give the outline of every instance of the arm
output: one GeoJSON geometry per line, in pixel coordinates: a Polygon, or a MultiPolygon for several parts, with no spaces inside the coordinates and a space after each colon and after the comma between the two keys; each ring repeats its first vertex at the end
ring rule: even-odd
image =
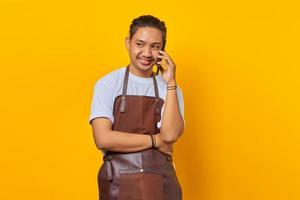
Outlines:
{"type": "Polygon", "coordinates": [[[94,141],[98,149],[106,151],[129,152],[133,152],[150,148],[152,147],[151,139],[149,135],[135,134],[117,131],[112,131],[113,121],[113,100],[114,98],[113,93],[114,89],[113,84],[116,80],[113,76],[108,76],[97,81],[94,87],[94,93],[92,101],[90,120],[89,122],[92,126],[94,141]]]}
{"type": "MultiPolygon", "coordinates": [[[[117,131],[112,130],[113,122],[114,121],[112,111],[113,113],[113,96],[112,92],[114,88],[110,86],[114,85],[109,82],[115,82],[115,78],[109,76],[98,80],[94,88],[94,92],[91,109],[91,114],[89,118],[89,122],[92,126],[94,141],[98,149],[105,151],[128,152],[133,152],[151,148],[152,146],[152,141],[150,136],[142,134],[117,131]]],[[[164,153],[170,153],[172,150],[172,145],[169,144],[163,141],[159,135],[159,134],[156,135],[157,147],[158,150],[164,153]]]]}
{"type": "MultiPolygon", "coordinates": [[[[94,141],[98,149],[107,151],[126,152],[134,152],[146,149],[152,148],[152,141],[150,136],[148,135],[131,133],[118,131],[112,131],[112,125],[111,121],[106,118],[101,117],[96,119],[92,120],[92,125],[94,141]]],[[[172,155],[173,145],[165,142],[161,139],[160,134],[155,135],[156,139],[156,145],[157,149],[163,153],[172,155]]]]}
{"type": "Polygon", "coordinates": [[[151,148],[152,144],[151,139],[149,135],[129,133],[125,132],[117,131],[113,131],[112,128],[112,124],[108,119],[104,118],[97,118],[92,121],[92,126],[94,141],[98,149],[105,150],[121,152],[133,152],[151,148]]]}
{"type": "MultiPolygon", "coordinates": [[[[184,123],[182,117],[180,113],[178,100],[177,95],[177,90],[175,89],[173,90],[167,90],[167,92],[165,106],[163,114],[162,123],[160,130],[161,130],[161,136],[164,141],[169,142],[176,142],[176,141],[180,136],[183,132],[184,128],[184,123]]],[[[172,81],[167,85],[176,85],[176,81],[172,81]]]]}
{"type": "MultiPolygon", "coordinates": [[[[184,122],[180,112],[178,100],[177,95],[177,91],[176,89],[174,90],[167,90],[165,105],[162,121],[161,128],[160,127],[161,135],[162,139],[167,142],[175,142],[182,133],[184,129],[184,122]]],[[[164,51],[160,51],[160,55],[158,55],[158,58],[163,58],[165,62],[159,61],[158,64],[163,64],[164,68],[162,68],[162,76],[168,86],[172,86],[176,85],[176,81],[175,74],[176,66],[174,62],[168,54],[164,51]]]]}

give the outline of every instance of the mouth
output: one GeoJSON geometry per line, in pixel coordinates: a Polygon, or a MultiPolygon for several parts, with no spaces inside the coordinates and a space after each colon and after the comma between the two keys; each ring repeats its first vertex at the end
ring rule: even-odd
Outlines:
{"type": "Polygon", "coordinates": [[[139,58],[139,60],[142,65],[149,66],[152,62],[152,60],[144,59],[139,58]]]}

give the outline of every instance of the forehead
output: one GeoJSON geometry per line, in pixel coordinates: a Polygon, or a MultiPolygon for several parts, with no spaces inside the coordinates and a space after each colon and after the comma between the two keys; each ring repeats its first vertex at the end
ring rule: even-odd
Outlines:
{"type": "Polygon", "coordinates": [[[162,33],[159,29],[151,27],[139,27],[133,37],[133,39],[134,41],[139,40],[141,40],[148,43],[157,43],[162,42],[162,33]]]}

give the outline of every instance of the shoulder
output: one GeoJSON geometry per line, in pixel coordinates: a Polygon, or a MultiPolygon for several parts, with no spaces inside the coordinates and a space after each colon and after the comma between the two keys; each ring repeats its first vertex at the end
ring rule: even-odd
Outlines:
{"type": "Polygon", "coordinates": [[[123,75],[125,71],[125,67],[121,67],[121,68],[116,69],[112,71],[107,74],[96,80],[94,87],[95,89],[100,88],[106,87],[107,88],[113,88],[123,76],[123,75]]]}

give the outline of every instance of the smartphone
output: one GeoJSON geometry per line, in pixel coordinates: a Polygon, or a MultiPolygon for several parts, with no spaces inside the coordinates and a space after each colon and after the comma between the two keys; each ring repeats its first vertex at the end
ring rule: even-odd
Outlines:
{"type": "MultiPolygon", "coordinates": [[[[156,63],[157,67],[156,75],[157,74],[160,72],[158,71],[162,71],[162,66],[161,65],[156,63]]],[[[164,42],[162,49],[160,50],[164,51],[165,49],[165,44],[164,42]]],[[[162,60],[162,58],[158,58],[157,61],[158,62],[162,60]]]]}

